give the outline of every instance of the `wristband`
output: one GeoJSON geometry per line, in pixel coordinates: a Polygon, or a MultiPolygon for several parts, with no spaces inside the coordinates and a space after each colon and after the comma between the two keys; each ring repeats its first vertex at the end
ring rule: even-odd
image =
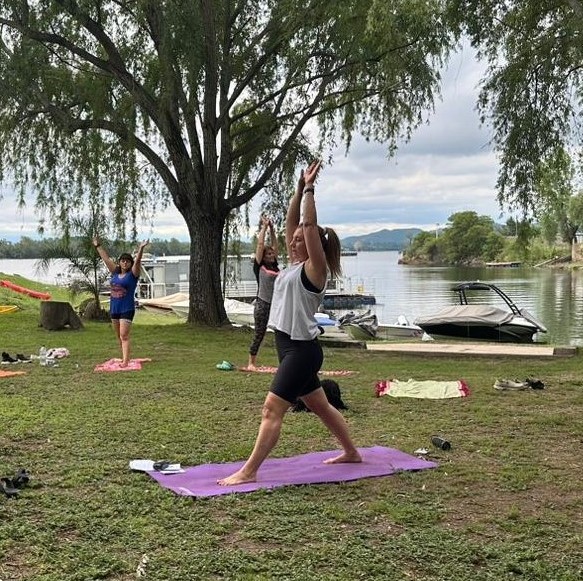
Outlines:
{"type": "Polygon", "coordinates": [[[98,243],[98,244],[93,245],[96,247],[94,248],[98,248],[102,245],[98,243]]]}
{"type": "Polygon", "coordinates": [[[303,192],[304,194],[309,193],[314,193],[314,188],[312,187],[304,187],[303,192]]]}

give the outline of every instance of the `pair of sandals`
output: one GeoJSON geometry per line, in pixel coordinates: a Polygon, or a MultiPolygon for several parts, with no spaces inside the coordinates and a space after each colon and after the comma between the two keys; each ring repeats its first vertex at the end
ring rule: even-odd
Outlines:
{"type": "Polygon", "coordinates": [[[21,489],[29,483],[30,477],[25,469],[20,469],[14,477],[11,478],[7,477],[0,478],[0,491],[4,493],[9,498],[17,496],[21,489]]]}
{"type": "Polygon", "coordinates": [[[500,379],[495,381],[494,388],[498,390],[520,390],[533,389],[537,390],[544,389],[545,385],[541,380],[536,379],[526,378],[525,381],[516,381],[505,379],[500,379]]]}
{"type": "Polygon", "coordinates": [[[0,362],[2,365],[11,364],[26,363],[30,363],[31,361],[30,357],[28,357],[20,353],[16,354],[16,358],[12,357],[8,352],[2,352],[1,355],[2,358],[0,362]]]}

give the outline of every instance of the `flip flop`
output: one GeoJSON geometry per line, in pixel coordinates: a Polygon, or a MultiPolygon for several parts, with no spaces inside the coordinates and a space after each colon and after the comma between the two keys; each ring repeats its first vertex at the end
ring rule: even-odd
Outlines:
{"type": "Polygon", "coordinates": [[[11,479],[9,478],[0,478],[0,490],[5,493],[8,498],[18,497],[19,489],[15,487],[11,479]]]}

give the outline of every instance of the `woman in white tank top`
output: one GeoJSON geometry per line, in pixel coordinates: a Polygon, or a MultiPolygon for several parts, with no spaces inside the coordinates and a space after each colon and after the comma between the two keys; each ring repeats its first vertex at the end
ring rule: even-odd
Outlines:
{"type": "Polygon", "coordinates": [[[315,413],[338,440],[343,449],[339,455],[330,459],[325,463],[360,462],[361,458],[350,436],[347,425],[341,413],[329,403],[317,377],[324,356],[317,338],[319,333],[314,315],[325,293],[328,270],[334,276],[340,273],[340,242],[335,232],[329,228],[324,229],[318,226],[314,195],[315,183],[321,168],[321,161],[314,161],[300,176],[297,189],[289,204],[286,220],[286,241],[290,266],[279,274],[276,280],[268,326],[275,330],[280,365],[264,403],[261,423],[253,451],[241,470],[217,482],[226,486],[256,481],[258,469],[277,443],[285,413],[298,397],[315,413]],[[303,208],[303,218],[300,222],[303,208]]]}

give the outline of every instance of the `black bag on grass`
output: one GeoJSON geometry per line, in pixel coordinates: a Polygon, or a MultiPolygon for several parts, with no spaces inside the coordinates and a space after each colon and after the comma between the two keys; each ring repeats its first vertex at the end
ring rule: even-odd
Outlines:
{"type": "MultiPolygon", "coordinates": [[[[337,409],[348,409],[341,397],[340,387],[336,381],[329,379],[325,379],[320,382],[322,387],[330,404],[337,409]]],[[[297,399],[291,409],[292,412],[310,411],[301,399],[297,399]]]]}

